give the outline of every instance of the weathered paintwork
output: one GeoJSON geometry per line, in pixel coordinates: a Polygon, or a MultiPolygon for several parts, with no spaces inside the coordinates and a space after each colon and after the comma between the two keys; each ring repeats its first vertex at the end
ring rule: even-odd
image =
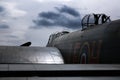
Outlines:
{"type": "Polygon", "coordinates": [[[82,31],[80,30],[63,35],[54,39],[52,43],[47,45],[48,46],[50,46],[58,48],[62,54],[62,55],[64,59],[65,63],[102,63],[100,64],[108,63],[112,64],[113,63],[120,63],[120,20],[115,20],[117,21],[112,21],[108,23],[100,24],[102,25],[97,25],[82,31]]]}

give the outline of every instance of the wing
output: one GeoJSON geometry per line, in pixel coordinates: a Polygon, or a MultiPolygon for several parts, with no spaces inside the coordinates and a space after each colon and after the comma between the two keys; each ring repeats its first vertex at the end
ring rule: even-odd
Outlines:
{"type": "Polygon", "coordinates": [[[57,48],[51,47],[28,47],[12,46],[0,46],[0,63],[13,63],[11,64],[18,63],[34,63],[49,64],[63,64],[64,62],[60,52],[57,48]]]}

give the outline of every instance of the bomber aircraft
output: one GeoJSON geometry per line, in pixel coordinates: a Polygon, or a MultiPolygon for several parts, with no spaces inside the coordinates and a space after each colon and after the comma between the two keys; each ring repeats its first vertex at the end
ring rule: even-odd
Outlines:
{"type": "Polygon", "coordinates": [[[68,33],[70,32],[65,31],[50,35],[49,41],[48,42],[47,47],[55,47],[60,50],[61,53],[63,57],[65,63],[72,64],[72,63],[79,64],[99,64],[119,64],[120,62],[120,20],[111,21],[110,18],[111,17],[104,14],[89,14],[84,17],[83,18],[81,23],[82,25],[82,30],[79,30],[74,32],[68,33]]]}
{"type": "Polygon", "coordinates": [[[27,47],[31,45],[31,42],[26,43],[19,46],[0,46],[0,63],[31,63],[50,64],[92,64],[119,64],[120,62],[120,20],[111,21],[109,16],[108,16],[104,14],[89,14],[84,17],[83,18],[81,23],[82,25],[82,30],[80,30],[73,32],[64,31],[53,34],[50,35],[48,42],[46,46],[47,47],[27,47]]]}

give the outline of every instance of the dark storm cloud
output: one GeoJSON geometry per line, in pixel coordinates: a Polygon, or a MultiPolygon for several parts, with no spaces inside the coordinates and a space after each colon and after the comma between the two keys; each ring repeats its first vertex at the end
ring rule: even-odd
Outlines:
{"type": "Polygon", "coordinates": [[[74,9],[70,7],[64,5],[62,8],[55,7],[58,11],[62,13],[66,13],[76,17],[79,16],[79,12],[78,12],[74,9]]]}
{"type": "Polygon", "coordinates": [[[8,13],[6,13],[6,8],[0,5],[0,17],[6,17],[4,16],[8,13]]]}
{"type": "Polygon", "coordinates": [[[0,8],[0,13],[4,11],[4,9],[1,5],[0,8]]]}
{"type": "Polygon", "coordinates": [[[81,20],[79,12],[74,9],[67,6],[63,6],[62,8],[55,7],[55,9],[59,12],[51,12],[53,11],[46,12],[42,12],[38,14],[38,19],[32,21],[36,24],[36,27],[32,27],[34,28],[49,27],[55,27],[53,26],[57,27],[57,26],[69,28],[74,29],[80,28],[81,26],[81,22],[80,24],[81,20]],[[66,13],[67,14],[62,14],[62,13],[66,13]],[[70,15],[72,16],[67,16],[70,15]]]}
{"type": "Polygon", "coordinates": [[[53,23],[52,23],[46,19],[41,19],[43,20],[33,20],[34,23],[38,26],[43,26],[41,25],[46,26],[53,26],[53,23]]]}
{"type": "Polygon", "coordinates": [[[10,27],[8,25],[4,24],[0,24],[0,29],[8,29],[10,27]]]}
{"type": "Polygon", "coordinates": [[[55,19],[61,15],[53,12],[43,12],[39,14],[39,18],[40,17],[48,19],[55,19]]]}

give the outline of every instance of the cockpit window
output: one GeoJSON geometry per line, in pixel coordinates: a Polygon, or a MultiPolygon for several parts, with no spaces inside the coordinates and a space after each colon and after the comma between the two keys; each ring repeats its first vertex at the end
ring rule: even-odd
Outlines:
{"type": "Polygon", "coordinates": [[[82,26],[82,30],[84,30],[93,26],[106,23],[111,21],[110,18],[111,17],[104,14],[90,14],[85,16],[84,16],[81,22],[82,26]]]}

